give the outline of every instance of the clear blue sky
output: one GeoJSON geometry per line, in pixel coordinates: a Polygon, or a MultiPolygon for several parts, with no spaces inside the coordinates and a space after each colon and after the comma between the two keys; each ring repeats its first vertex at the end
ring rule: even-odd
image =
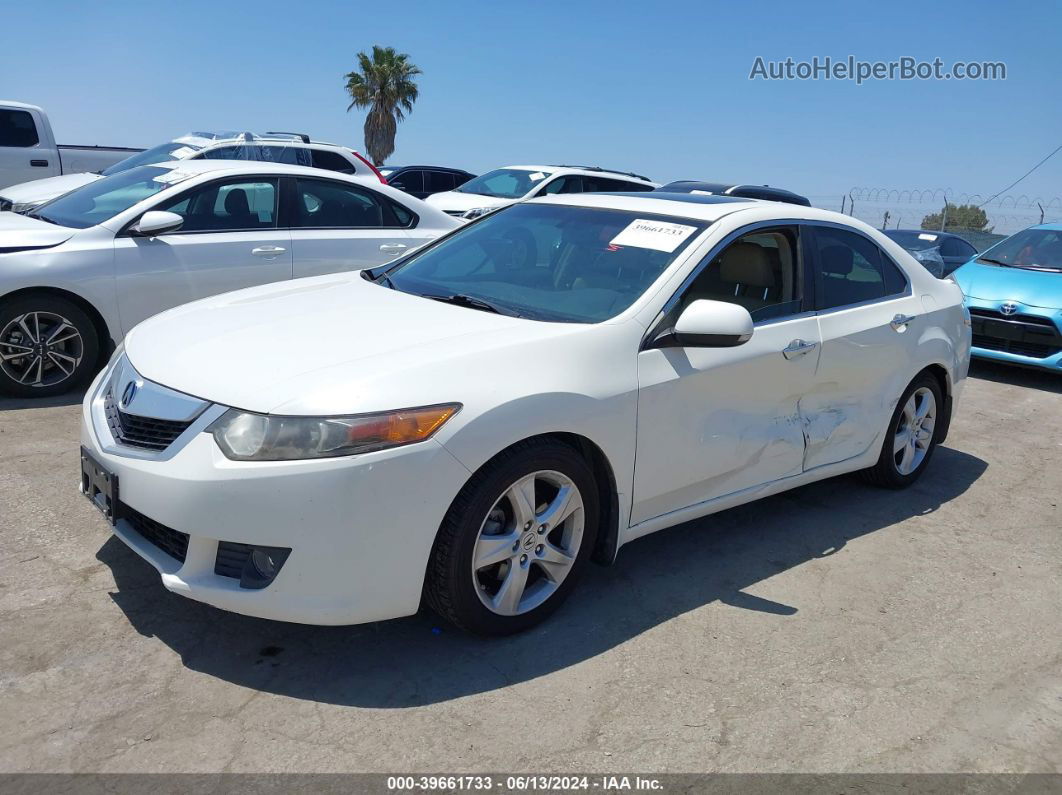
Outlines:
{"type": "MultiPolygon", "coordinates": [[[[1002,188],[1062,142],[1062,49],[1062,2],[861,3],[557,2],[247,2],[79,2],[5,3],[0,15],[0,97],[40,104],[49,112],[61,142],[149,146],[193,128],[295,129],[362,149],[362,112],[347,113],[343,74],[353,68],[355,52],[377,43],[404,50],[423,70],[420,102],[399,131],[394,161],[457,165],[475,171],[515,162],[584,162],[637,171],[660,181],[683,177],[769,183],[836,200],[851,187],[934,188],[985,194],[1002,188]],[[998,82],[766,82],[747,79],[754,60],[851,55],[859,59],[998,60],[1007,62],[1008,80],[998,82]]],[[[1014,191],[1053,197],[1062,194],[1062,152],[1014,191]]]]}

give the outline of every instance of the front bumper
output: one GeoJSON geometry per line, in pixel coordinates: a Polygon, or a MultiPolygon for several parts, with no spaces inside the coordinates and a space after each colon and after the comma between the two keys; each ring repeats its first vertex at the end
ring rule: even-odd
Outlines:
{"type": "Polygon", "coordinates": [[[975,357],[1048,370],[1062,373],[1062,310],[1028,306],[1014,302],[1003,302],[966,296],[966,305],[970,312],[973,325],[973,339],[971,353],[975,357]],[[1008,315],[1002,311],[1005,303],[1012,311],[1008,315]]]}
{"type": "Polygon", "coordinates": [[[88,453],[118,477],[120,503],[133,510],[114,525],[114,534],[158,570],[166,589],[226,610],[263,618],[314,624],[351,624],[410,615],[419,608],[424,574],[438,525],[470,473],[436,441],[351,457],[291,462],[237,462],[226,459],[204,427],[220,407],[211,407],[160,455],[117,444],[106,422],[103,405],[109,369],[97,377],[83,403],[81,442],[88,453]],[[239,579],[215,574],[220,542],[292,549],[275,580],[263,589],[242,588],[239,579]],[[145,532],[140,516],[188,537],[183,562],[156,533],[145,532]]]}

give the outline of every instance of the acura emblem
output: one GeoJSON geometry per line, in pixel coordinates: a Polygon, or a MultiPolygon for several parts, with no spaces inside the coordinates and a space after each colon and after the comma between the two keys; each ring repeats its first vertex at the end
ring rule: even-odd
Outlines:
{"type": "Polygon", "coordinates": [[[1009,301],[1001,304],[1001,312],[1005,315],[1013,315],[1017,311],[1018,307],[1017,303],[1009,301]]]}
{"type": "Polygon", "coordinates": [[[131,402],[137,393],[138,387],[136,381],[131,380],[125,387],[123,391],[120,404],[122,408],[128,408],[131,402]]]}

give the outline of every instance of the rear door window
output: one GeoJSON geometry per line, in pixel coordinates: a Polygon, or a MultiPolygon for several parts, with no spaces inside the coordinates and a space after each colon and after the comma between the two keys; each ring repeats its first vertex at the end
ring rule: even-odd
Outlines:
{"type": "Polygon", "coordinates": [[[291,224],[292,228],[401,228],[408,227],[413,219],[409,211],[378,194],[358,186],[323,180],[296,178],[295,216],[291,224]]]}
{"type": "Polygon", "coordinates": [[[453,175],[447,172],[435,171],[427,171],[425,174],[425,186],[424,191],[430,193],[435,193],[454,190],[455,182],[453,175]]]}
{"type": "Polygon", "coordinates": [[[401,190],[411,193],[424,192],[424,172],[417,170],[407,170],[401,172],[398,176],[394,178],[393,186],[401,190]]]}
{"type": "Polygon", "coordinates": [[[895,264],[870,240],[857,233],[832,227],[815,227],[815,255],[819,285],[819,309],[828,309],[856,304],[902,293],[906,287],[906,280],[895,264]]]}

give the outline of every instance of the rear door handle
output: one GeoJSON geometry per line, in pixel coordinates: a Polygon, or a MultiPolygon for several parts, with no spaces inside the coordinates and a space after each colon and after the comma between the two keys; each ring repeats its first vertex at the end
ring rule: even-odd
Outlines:
{"type": "Polygon", "coordinates": [[[815,349],[819,343],[811,342],[800,339],[795,339],[781,352],[788,361],[804,355],[815,349]]]}
{"type": "Polygon", "coordinates": [[[286,249],[282,247],[272,246],[260,246],[251,250],[252,255],[269,259],[274,258],[286,252],[286,249]]]}
{"type": "Polygon", "coordinates": [[[49,160],[39,159],[31,159],[30,162],[31,167],[47,167],[49,164],[49,160]]]}
{"type": "Polygon", "coordinates": [[[379,248],[380,251],[387,254],[398,254],[408,248],[408,246],[404,244],[382,244],[379,248]]]}
{"type": "Polygon", "coordinates": [[[908,324],[917,318],[914,316],[910,316],[902,314],[897,314],[890,322],[891,327],[896,331],[899,332],[905,331],[908,324]]]}

